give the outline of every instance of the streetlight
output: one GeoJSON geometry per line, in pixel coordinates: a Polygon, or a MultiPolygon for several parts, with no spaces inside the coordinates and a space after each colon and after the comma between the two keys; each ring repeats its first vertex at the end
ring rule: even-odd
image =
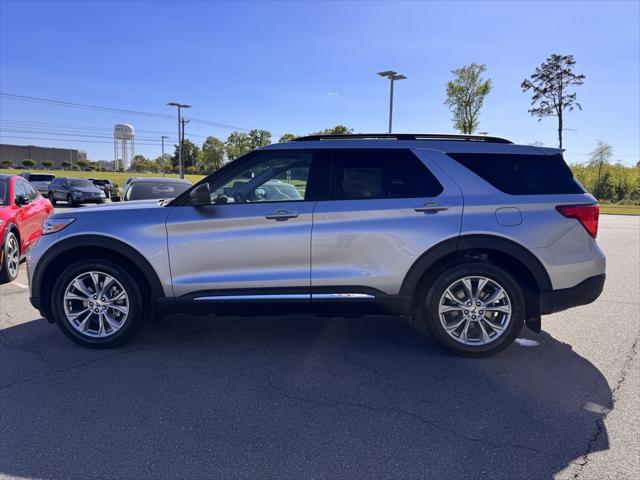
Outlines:
{"type": "Polygon", "coordinates": [[[394,71],[389,70],[389,71],[378,72],[379,76],[385,77],[390,79],[390,97],[389,118],[389,122],[388,133],[392,133],[392,126],[393,104],[394,81],[399,80],[403,80],[407,78],[407,77],[394,71]]]}
{"type": "Polygon", "coordinates": [[[178,117],[178,128],[179,150],[179,175],[182,180],[184,177],[184,172],[182,156],[183,145],[183,141],[181,133],[181,108],[191,108],[191,106],[187,104],[182,104],[175,102],[170,102],[166,104],[169,106],[177,107],[178,117]]]}

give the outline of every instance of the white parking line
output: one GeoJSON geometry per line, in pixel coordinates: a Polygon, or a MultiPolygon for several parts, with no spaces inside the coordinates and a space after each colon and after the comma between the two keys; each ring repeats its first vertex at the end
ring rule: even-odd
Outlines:
{"type": "Polygon", "coordinates": [[[26,285],[22,283],[17,281],[12,281],[11,284],[23,289],[27,289],[29,288],[28,285],[26,285]]]}

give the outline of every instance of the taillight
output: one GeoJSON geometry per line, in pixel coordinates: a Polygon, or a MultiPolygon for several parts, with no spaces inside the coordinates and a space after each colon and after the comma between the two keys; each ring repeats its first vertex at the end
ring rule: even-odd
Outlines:
{"type": "Polygon", "coordinates": [[[590,235],[595,239],[598,231],[599,213],[600,208],[598,204],[592,204],[590,205],[564,205],[556,206],[556,210],[564,216],[568,218],[574,218],[578,220],[590,235]]]}

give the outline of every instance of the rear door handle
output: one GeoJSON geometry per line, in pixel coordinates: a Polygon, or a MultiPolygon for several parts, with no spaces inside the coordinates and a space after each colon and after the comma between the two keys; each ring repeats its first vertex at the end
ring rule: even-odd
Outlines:
{"type": "Polygon", "coordinates": [[[436,213],[440,211],[445,211],[449,209],[449,206],[443,205],[439,205],[434,202],[428,202],[423,205],[413,209],[417,212],[428,213],[436,213]]]}
{"type": "Polygon", "coordinates": [[[296,218],[300,215],[299,214],[298,212],[293,212],[283,209],[279,209],[273,213],[265,215],[266,220],[267,219],[280,220],[284,220],[292,218],[296,218]]]}

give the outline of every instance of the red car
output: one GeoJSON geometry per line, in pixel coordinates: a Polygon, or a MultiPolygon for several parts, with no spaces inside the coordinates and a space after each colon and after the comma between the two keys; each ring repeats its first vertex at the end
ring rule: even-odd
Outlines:
{"type": "Polygon", "coordinates": [[[19,263],[27,249],[38,239],[41,234],[43,223],[53,212],[53,208],[50,202],[46,199],[27,181],[20,176],[0,174],[0,283],[13,281],[18,276],[19,263]]]}

